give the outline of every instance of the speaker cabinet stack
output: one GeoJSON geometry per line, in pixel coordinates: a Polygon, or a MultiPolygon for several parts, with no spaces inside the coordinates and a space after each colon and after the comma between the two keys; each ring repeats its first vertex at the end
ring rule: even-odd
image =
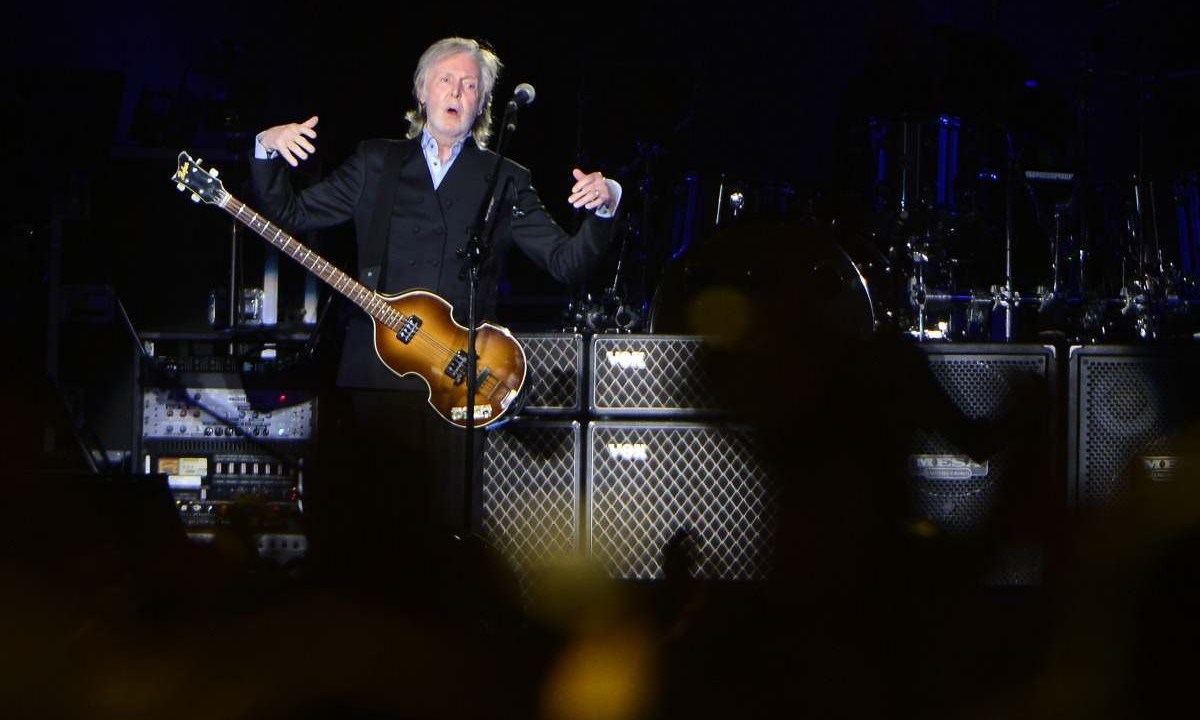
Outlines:
{"type": "Polygon", "coordinates": [[[646,335],[598,335],[592,339],[590,409],[593,419],[588,428],[585,550],[615,577],[648,580],[665,576],[664,556],[673,545],[696,578],[729,581],[764,579],[770,571],[779,500],[764,470],[750,430],[722,421],[701,338],[689,336],[646,335]]]}
{"type": "Polygon", "coordinates": [[[664,553],[669,545],[677,548],[695,577],[717,580],[759,580],[768,574],[775,529],[776,495],[758,460],[754,441],[747,429],[722,423],[704,361],[702,339],[684,336],[596,335],[585,346],[581,335],[519,335],[529,359],[530,396],[519,418],[489,433],[483,473],[482,513],[484,534],[508,558],[526,584],[538,566],[560,555],[582,555],[598,563],[615,579],[650,580],[665,577],[664,553]]]}
{"type": "MultiPolygon", "coordinates": [[[[772,571],[780,501],[751,429],[728,421],[719,410],[702,339],[692,336],[600,334],[588,340],[570,334],[521,337],[529,357],[531,399],[519,418],[491,432],[484,464],[483,521],[485,532],[523,574],[554,556],[580,554],[604,567],[612,577],[633,580],[660,580],[683,560],[695,578],[727,581],[764,580],[772,571]]],[[[1009,518],[1013,496],[1031,487],[1053,500],[1061,472],[1058,356],[1052,346],[1007,344],[923,344],[932,379],[964,416],[985,426],[1012,429],[1012,417],[1020,417],[1020,433],[997,436],[985,458],[973,458],[937,429],[917,432],[907,460],[908,495],[912,510],[952,538],[983,537],[1009,518]]],[[[1112,467],[1124,461],[1106,454],[1125,453],[1159,433],[1164,423],[1155,409],[1125,409],[1144,400],[1118,401],[1116,394],[1136,392],[1122,373],[1143,370],[1147,360],[1115,360],[1116,369],[1102,370],[1091,361],[1115,362],[1101,351],[1078,351],[1072,360],[1073,412],[1078,419],[1077,498],[1106,496],[1113,472],[1096,467],[1102,453],[1112,467]],[[1132,435],[1115,447],[1109,437],[1132,435]],[[1113,411],[1129,414],[1109,421],[1105,415],[1113,411]]],[[[996,562],[982,580],[992,585],[1031,585],[1041,582],[1045,538],[1036,534],[1001,537],[996,562]]]]}
{"type": "Polygon", "coordinates": [[[1200,354],[1193,348],[1155,347],[1088,346],[1072,348],[1070,355],[1069,398],[1069,453],[1067,470],[1069,499],[1075,508],[1088,509],[1123,502],[1140,483],[1151,489],[1156,484],[1175,480],[1182,453],[1178,438],[1200,418],[1200,380],[1197,371],[1200,354]]]}

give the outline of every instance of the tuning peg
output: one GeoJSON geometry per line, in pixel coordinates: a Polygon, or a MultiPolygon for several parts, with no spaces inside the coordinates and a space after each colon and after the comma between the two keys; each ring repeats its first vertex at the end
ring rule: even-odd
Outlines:
{"type": "Polygon", "coordinates": [[[219,173],[217,169],[215,168],[210,168],[208,171],[211,177],[217,177],[219,173]]]}
{"type": "Polygon", "coordinates": [[[191,193],[191,198],[193,202],[199,203],[201,199],[199,195],[195,193],[191,193]]]}
{"type": "Polygon", "coordinates": [[[202,158],[196,158],[194,162],[194,163],[198,168],[202,163],[203,162],[202,158]]]}
{"type": "Polygon", "coordinates": [[[182,183],[178,183],[176,184],[177,190],[178,190],[182,192],[186,189],[185,185],[182,183]]]}

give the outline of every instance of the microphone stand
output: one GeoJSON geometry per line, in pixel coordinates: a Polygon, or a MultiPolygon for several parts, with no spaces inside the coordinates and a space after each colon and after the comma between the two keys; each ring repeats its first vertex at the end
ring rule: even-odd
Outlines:
{"type": "Polygon", "coordinates": [[[471,534],[473,528],[475,460],[474,456],[475,438],[475,397],[478,387],[476,344],[478,320],[478,290],[480,270],[491,249],[498,205],[506,194],[511,178],[506,177],[503,184],[499,184],[499,173],[504,157],[503,153],[508,134],[516,131],[517,101],[508,101],[495,148],[496,160],[488,177],[488,187],[468,241],[457,253],[465,263],[459,277],[466,277],[468,284],[468,303],[466,379],[467,387],[465,412],[466,426],[463,490],[463,536],[471,534]]]}

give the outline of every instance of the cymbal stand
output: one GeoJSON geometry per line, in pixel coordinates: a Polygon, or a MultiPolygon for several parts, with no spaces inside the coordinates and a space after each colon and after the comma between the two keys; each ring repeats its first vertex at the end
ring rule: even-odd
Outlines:
{"type": "Polygon", "coordinates": [[[1053,226],[1049,236],[1049,246],[1050,282],[1048,286],[1039,286],[1038,313],[1046,313],[1059,305],[1065,294],[1062,270],[1064,259],[1063,251],[1064,245],[1064,217],[1068,210],[1069,205],[1065,203],[1055,203],[1052,220],[1053,226]]]}
{"type": "Polygon", "coordinates": [[[928,337],[926,326],[928,292],[925,283],[925,266],[928,261],[928,256],[916,248],[911,248],[910,253],[913,264],[913,275],[910,281],[910,290],[909,294],[910,302],[916,310],[916,331],[918,341],[925,341],[928,337]]]}
{"type": "Polygon", "coordinates": [[[1150,217],[1151,240],[1153,248],[1154,259],[1157,271],[1160,276],[1166,276],[1167,270],[1158,231],[1156,199],[1153,180],[1147,182],[1147,186],[1150,217]]]}
{"type": "Polygon", "coordinates": [[[1004,286],[993,289],[993,308],[1001,310],[1004,318],[1003,341],[1008,342],[1012,341],[1014,336],[1014,311],[1019,298],[1013,290],[1013,235],[1014,213],[1014,179],[1016,175],[1016,160],[1011,133],[1006,131],[1005,135],[1008,148],[1008,164],[1005,191],[1005,229],[1004,233],[1005,273],[1004,286]]]}
{"type": "Polygon", "coordinates": [[[1062,260],[1063,217],[1066,207],[1062,204],[1056,204],[1053,217],[1054,228],[1051,240],[1051,282],[1050,293],[1052,297],[1058,297],[1062,290],[1061,268],[1062,260]]]}
{"type": "Polygon", "coordinates": [[[1131,318],[1136,335],[1142,340],[1151,339],[1157,335],[1152,291],[1159,285],[1162,273],[1160,258],[1158,272],[1152,276],[1148,268],[1148,251],[1154,254],[1156,249],[1148,249],[1146,240],[1143,190],[1141,178],[1136,174],[1131,177],[1132,204],[1125,223],[1127,239],[1125,257],[1122,262],[1122,286],[1119,293],[1122,300],[1121,315],[1131,318]]]}
{"type": "Polygon", "coordinates": [[[624,212],[619,229],[621,240],[614,272],[610,285],[606,290],[604,300],[613,308],[609,320],[613,329],[619,332],[633,332],[639,330],[648,309],[646,298],[648,285],[647,270],[649,244],[654,238],[651,223],[656,162],[663,149],[658,143],[638,140],[635,144],[636,160],[620,172],[619,176],[629,175],[637,180],[636,184],[641,204],[641,214],[624,212]],[[638,296],[639,304],[634,306],[627,275],[631,237],[641,247],[640,258],[641,281],[638,296]]]}
{"type": "Polygon", "coordinates": [[[1159,234],[1157,212],[1156,196],[1154,182],[1151,180],[1146,182],[1144,202],[1149,208],[1149,232],[1150,250],[1154,276],[1146,278],[1146,284],[1155,303],[1155,314],[1152,331],[1155,336],[1162,332],[1166,314],[1187,314],[1187,304],[1181,293],[1183,289],[1178,266],[1170,261],[1164,253],[1159,234]]]}
{"type": "Polygon", "coordinates": [[[1073,291],[1077,292],[1082,289],[1082,285],[1074,283],[1069,275],[1070,261],[1073,239],[1066,227],[1071,218],[1072,206],[1070,201],[1055,203],[1053,211],[1053,227],[1050,239],[1050,260],[1051,274],[1049,291],[1043,298],[1043,305],[1071,297],[1073,291]]]}
{"type": "Polygon", "coordinates": [[[622,229],[615,269],[609,285],[604,291],[602,302],[607,306],[612,306],[612,311],[606,318],[611,328],[619,332],[633,332],[641,318],[641,314],[628,304],[628,297],[622,294],[623,290],[628,291],[625,269],[631,236],[636,236],[639,230],[631,223],[626,223],[622,229]]]}

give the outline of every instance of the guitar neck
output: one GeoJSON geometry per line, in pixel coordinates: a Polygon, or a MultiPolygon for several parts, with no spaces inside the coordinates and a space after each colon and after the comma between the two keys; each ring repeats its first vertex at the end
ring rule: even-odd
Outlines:
{"type": "Polygon", "coordinates": [[[226,194],[220,206],[237,220],[254,231],[274,246],[291,257],[308,270],[380,322],[390,327],[396,327],[403,323],[407,318],[398,312],[378,294],[360,283],[282,230],[232,195],[226,194]]]}

